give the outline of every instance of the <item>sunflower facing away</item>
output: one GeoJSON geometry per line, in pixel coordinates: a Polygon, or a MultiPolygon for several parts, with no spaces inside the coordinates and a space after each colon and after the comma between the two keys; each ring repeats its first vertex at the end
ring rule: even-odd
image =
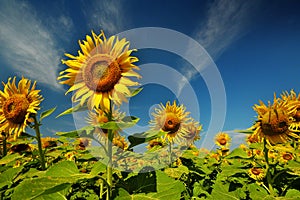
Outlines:
{"type": "Polygon", "coordinates": [[[182,144],[182,140],[184,140],[184,136],[188,134],[188,130],[186,126],[191,118],[188,118],[189,112],[185,112],[186,108],[182,105],[181,106],[177,106],[175,100],[174,102],[171,106],[170,102],[167,102],[165,107],[163,104],[160,104],[158,108],[155,108],[155,112],[153,113],[152,114],[154,118],[154,119],[150,121],[150,125],[153,130],[161,130],[167,132],[166,137],[167,140],[172,143],[182,144]]]}
{"type": "Polygon", "coordinates": [[[14,79],[9,78],[7,84],[3,83],[4,87],[4,92],[0,91],[0,132],[4,132],[10,135],[14,134],[15,140],[24,131],[29,122],[30,118],[30,114],[36,114],[39,109],[39,105],[43,99],[41,95],[39,94],[40,90],[35,90],[36,82],[35,81],[30,89],[31,81],[23,77],[19,82],[17,87],[16,84],[16,77],[12,78],[14,79]]]}
{"type": "Polygon", "coordinates": [[[300,94],[297,95],[292,89],[290,92],[291,93],[286,92],[281,95],[282,99],[290,104],[291,104],[295,105],[297,110],[293,116],[292,117],[293,120],[292,121],[290,124],[289,129],[291,131],[299,134],[300,132],[300,94]]]}
{"type": "Polygon", "coordinates": [[[82,106],[86,101],[90,109],[94,107],[99,108],[99,105],[102,110],[108,111],[110,107],[110,99],[116,104],[119,105],[123,102],[127,102],[126,97],[131,95],[131,93],[127,86],[137,86],[138,82],[131,81],[128,77],[135,77],[140,78],[140,75],[134,71],[134,69],[139,70],[139,68],[132,63],[139,61],[137,57],[131,56],[131,54],[135,49],[129,51],[129,42],[125,39],[119,40],[118,37],[113,36],[107,39],[102,31],[99,36],[92,32],[92,37],[88,35],[86,37],[86,41],[79,41],[79,43],[81,50],[78,51],[78,56],[74,56],[69,54],[64,54],[71,59],[69,60],[62,60],[62,63],[70,67],[60,73],[58,80],[65,79],[59,83],[71,86],[67,93],[76,90],[72,98],[72,102],[79,102],[82,106]]]}
{"type": "Polygon", "coordinates": [[[267,107],[261,100],[259,105],[255,105],[254,108],[258,115],[257,117],[257,121],[250,129],[254,130],[253,135],[260,143],[265,138],[269,144],[286,143],[291,137],[295,138],[299,137],[297,135],[289,130],[289,125],[291,121],[291,117],[293,117],[297,111],[297,109],[295,105],[283,100],[277,99],[274,94],[274,101],[272,105],[269,101],[269,105],[267,107]]]}

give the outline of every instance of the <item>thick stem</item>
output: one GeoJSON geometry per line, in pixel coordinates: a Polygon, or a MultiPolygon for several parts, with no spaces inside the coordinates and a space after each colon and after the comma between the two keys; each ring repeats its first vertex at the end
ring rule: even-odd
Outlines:
{"type": "Polygon", "coordinates": [[[3,139],[3,153],[2,155],[4,158],[7,154],[7,138],[5,133],[2,133],[3,139]]]}
{"type": "MultiPolygon", "coordinates": [[[[108,162],[107,167],[107,181],[108,185],[107,200],[110,200],[112,195],[112,161],[112,143],[114,135],[113,131],[110,129],[108,130],[107,145],[108,162]]],[[[108,121],[112,121],[112,106],[110,101],[110,109],[108,115],[108,121]]]]}
{"type": "Polygon", "coordinates": [[[268,155],[269,149],[267,147],[266,139],[264,139],[264,153],[266,164],[266,175],[269,191],[270,195],[275,196],[277,196],[272,185],[271,170],[270,171],[269,159],[268,155]]]}
{"type": "Polygon", "coordinates": [[[34,128],[36,133],[36,137],[38,144],[38,148],[40,159],[42,170],[45,170],[46,169],[45,164],[44,154],[43,152],[41,140],[41,136],[39,127],[40,125],[37,119],[36,115],[33,116],[34,120],[34,128]]]}

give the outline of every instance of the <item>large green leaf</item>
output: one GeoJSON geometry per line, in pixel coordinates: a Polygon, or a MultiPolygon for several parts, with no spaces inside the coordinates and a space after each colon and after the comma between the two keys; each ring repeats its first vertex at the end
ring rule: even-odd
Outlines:
{"type": "Polygon", "coordinates": [[[239,188],[233,191],[230,191],[229,188],[230,184],[228,183],[223,184],[221,181],[217,181],[213,186],[213,189],[210,198],[213,199],[231,200],[236,200],[245,199],[246,195],[245,190],[244,190],[241,188],[239,188]]]}
{"type": "Polygon", "coordinates": [[[300,198],[300,191],[295,189],[289,189],[286,194],[285,197],[286,198],[296,199],[294,200],[298,199],[299,200],[300,198]]]}
{"type": "Polygon", "coordinates": [[[12,154],[8,155],[0,159],[0,165],[7,164],[16,160],[23,157],[24,156],[20,156],[19,154],[12,154]]]}
{"type": "Polygon", "coordinates": [[[55,192],[57,193],[45,194],[44,194],[33,199],[34,200],[67,200],[67,199],[64,195],[59,192],[55,192]]]}
{"type": "Polygon", "coordinates": [[[79,171],[76,165],[73,161],[62,161],[50,167],[47,171],[45,175],[47,176],[56,177],[70,177],[76,175],[78,175],[79,171]]]}
{"type": "Polygon", "coordinates": [[[18,174],[22,171],[23,167],[20,167],[16,168],[10,168],[2,173],[0,175],[0,188],[4,187],[5,186],[11,187],[10,186],[12,185],[15,178],[18,174]]]}
{"type": "Polygon", "coordinates": [[[117,200],[160,200],[164,199],[169,200],[173,200],[180,199],[181,195],[181,194],[185,189],[184,185],[180,181],[172,179],[173,178],[168,177],[165,173],[160,171],[156,171],[157,183],[157,192],[143,193],[139,193],[131,194],[131,195],[125,190],[121,188],[119,190],[119,194],[116,199],[117,200]]]}
{"type": "Polygon", "coordinates": [[[129,128],[135,125],[139,120],[139,118],[132,116],[126,116],[128,117],[124,117],[121,121],[115,122],[117,121],[111,121],[104,123],[100,124],[99,127],[103,129],[117,130],[129,128]]]}
{"type": "Polygon", "coordinates": [[[43,121],[41,120],[47,117],[53,113],[56,109],[56,107],[49,109],[41,113],[40,117],[40,121],[43,121]]]}
{"type": "Polygon", "coordinates": [[[164,171],[167,175],[173,178],[177,178],[177,179],[181,177],[184,173],[187,174],[189,173],[189,171],[187,167],[182,165],[179,166],[175,168],[166,168],[164,171]]]}
{"type": "Polygon", "coordinates": [[[77,112],[89,110],[88,109],[86,105],[81,106],[80,104],[77,105],[68,109],[61,113],[57,116],[55,117],[57,118],[68,114],[72,114],[73,112],[77,112]]]}
{"type": "Polygon", "coordinates": [[[128,139],[130,143],[129,148],[131,148],[140,144],[145,143],[151,140],[162,136],[166,134],[168,132],[160,131],[147,131],[149,132],[137,133],[136,133],[132,135],[128,136],[128,139]]]}
{"type": "Polygon", "coordinates": [[[61,136],[67,137],[70,138],[88,137],[92,137],[91,134],[92,132],[93,134],[95,127],[93,126],[86,126],[80,129],[67,132],[57,132],[56,135],[61,136]]]}
{"type": "Polygon", "coordinates": [[[131,94],[129,97],[131,97],[135,96],[141,92],[143,88],[141,87],[139,88],[128,88],[131,94]]]}
{"type": "Polygon", "coordinates": [[[263,187],[258,185],[259,184],[254,183],[247,185],[247,186],[251,199],[263,199],[264,197],[268,195],[268,193],[263,187]]]}
{"type": "Polygon", "coordinates": [[[16,187],[12,196],[12,200],[28,199],[34,199],[44,194],[56,193],[57,192],[63,190],[71,184],[74,180],[73,178],[59,177],[40,177],[42,178],[37,178],[27,179],[23,181],[16,187]]]}
{"type": "Polygon", "coordinates": [[[98,161],[93,165],[93,169],[92,167],[90,174],[93,176],[95,176],[102,172],[105,172],[106,170],[106,166],[102,161],[98,161]]]}
{"type": "Polygon", "coordinates": [[[229,158],[249,158],[249,157],[246,151],[245,151],[241,148],[236,148],[226,157],[229,158]]]}

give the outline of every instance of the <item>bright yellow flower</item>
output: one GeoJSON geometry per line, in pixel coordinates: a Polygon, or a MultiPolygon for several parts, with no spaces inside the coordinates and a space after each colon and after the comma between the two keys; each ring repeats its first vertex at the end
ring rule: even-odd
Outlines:
{"type": "MultiPolygon", "coordinates": [[[[103,140],[102,139],[107,137],[108,130],[99,128],[99,124],[108,122],[109,120],[107,115],[103,110],[95,108],[94,110],[89,112],[88,115],[87,122],[92,125],[96,127],[95,132],[99,140],[103,140]]],[[[119,122],[126,116],[124,112],[120,112],[119,109],[114,109],[116,108],[112,107],[112,121],[119,122]]],[[[115,131],[115,136],[117,133],[117,131],[115,131]]]]}
{"type": "Polygon", "coordinates": [[[277,99],[274,94],[274,101],[272,105],[269,101],[269,105],[267,106],[262,102],[260,100],[260,105],[255,105],[254,108],[258,115],[257,118],[258,118],[257,122],[249,129],[255,130],[253,134],[259,142],[263,142],[264,137],[269,144],[285,143],[291,138],[298,138],[298,136],[289,130],[290,119],[294,116],[297,111],[297,109],[295,105],[283,100],[277,99]]]}
{"type": "Polygon", "coordinates": [[[46,138],[41,138],[42,146],[43,149],[47,148],[56,147],[58,143],[58,140],[56,138],[48,137],[44,137],[46,138]]]}
{"type": "Polygon", "coordinates": [[[191,121],[189,122],[185,125],[187,130],[187,133],[184,135],[183,136],[184,139],[183,142],[186,146],[190,146],[191,145],[196,141],[200,139],[200,134],[199,136],[201,129],[202,131],[202,125],[199,125],[199,123],[194,121],[191,121]]]}
{"type": "Polygon", "coordinates": [[[16,84],[16,77],[12,78],[14,79],[9,78],[6,85],[3,81],[4,88],[4,92],[0,91],[0,132],[4,132],[10,135],[14,134],[15,140],[23,131],[24,133],[26,127],[30,121],[30,114],[36,114],[40,104],[43,99],[41,95],[39,94],[40,90],[35,90],[36,84],[35,81],[30,89],[31,81],[23,77],[19,82],[17,87],[16,84]]]}
{"type": "Polygon", "coordinates": [[[118,37],[113,36],[107,39],[102,31],[100,35],[96,35],[93,31],[92,36],[86,35],[86,41],[79,41],[79,43],[81,50],[78,51],[78,56],[74,56],[69,54],[65,54],[71,60],[63,60],[62,63],[70,67],[60,73],[59,79],[66,79],[60,82],[62,84],[66,84],[71,86],[67,92],[75,91],[71,101],[78,102],[82,105],[87,102],[90,109],[99,107],[103,110],[108,111],[110,107],[110,99],[116,104],[119,105],[123,102],[128,102],[126,97],[131,95],[131,93],[127,86],[136,86],[139,84],[126,77],[135,77],[140,78],[140,75],[132,69],[140,69],[132,63],[139,61],[137,57],[131,56],[131,54],[135,49],[129,51],[129,43],[125,38],[119,41],[118,37]]]}
{"type": "Polygon", "coordinates": [[[297,110],[293,116],[292,117],[292,121],[289,126],[289,130],[291,131],[299,134],[300,132],[300,94],[297,95],[292,89],[290,92],[291,93],[286,92],[281,95],[282,99],[292,105],[295,105],[297,110]]]}
{"type": "Polygon", "coordinates": [[[187,123],[189,122],[190,118],[188,118],[189,112],[184,111],[187,109],[182,105],[177,107],[175,100],[172,105],[168,101],[165,106],[161,103],[158,108],[155,108],[155,112],[153,113],[152,114],[154,118],[154,119],[150,121],[150,125],[152,129],[157,131],[161,130],[167,132],[165,139],[172,143],[175,142],[173,143],[181,144],[183,139],[184,139],[184,136],[188,134],[188,130],[186,127],[187,123]]]}
{"type": "Polygon", "coordinates": [[[250,168],[248,171],[249,176],[255,180],[260,181],[262,181],[266,174],[264,170],[264,169],[256,167],[252,167],[254,168],[250,168]]]}
{"type": "Polygon", "coordinates": [[[118,147],[123,150],[126,150],[128,148],[128,144],[126,140],[125,141],[125,137],[117,136],[113,138],[113,142],[112,142],[114,146],[118,147]]]}
{"type": "Polygon", "coordinates": [[[231,139],[227,133],[221,132],[219,133],[215,136],[215,142],[218,146],[223,147],[228,147],[230,144],[231,139]]]}
{"type": "Polygon", "coordinates": [[[159,137],[159,138],[154,139],[149,141],[148,144],[148,146],[146,148],[150,150],[151,149],[157,147],[159,148],[162,147],[166,146],[166,144],[163,139],[159,137]]]}

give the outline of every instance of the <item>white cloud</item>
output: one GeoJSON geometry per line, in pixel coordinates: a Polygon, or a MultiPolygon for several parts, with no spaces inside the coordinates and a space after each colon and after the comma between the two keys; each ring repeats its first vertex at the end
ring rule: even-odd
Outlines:
{"type": "MultiPolygon", "coordinates": [[[[249,26],[254,16],[255,10],[259,6],[258,1],[223,0],[221,1],[218,0],[209,5],[207,12],[206,17],[196,30],[195,29],[194,37],[205,49],[211,57],[215,60],[217,60],[221,54],[237,40],[246,34],[249,30],[249,26]]],[[[192,70],[190,67],[186,66],[181,69],[185,75],[188,80],[192,80],[199,71],[192,70]]],[[[183,81],[179,81],[179,90],[180,92],[187,83],[183,81]]],[[[205,60],[201,65],[196,67],[204,68],[209,60],[205,60]]],[[[194,49],[188,49],[187,54],[191,54],[194,49]]]]}
{"type": "Polygon", "coordinates": [[[123,30],[123,19],[125,19],[122,13],[122,7],[121,9],[122,3],[118,0],[114,1],[108,0],[102,0],[100,1],[89,1],[86,3],[87,1],[82,1],[83,6],[83,10],[87,23],[88,27],[97,32],[101,29],[106,33],[113,34],[113,35],[118,33],[123,30]]]}
{"type": "Polygon", "coordinates": [[[58,17],[58,20],[44,19],[42,20],[31,6],[27,3],[23,1],[15,1],[1,1],[0,10],[0,40],[2,47],[0,50],[0,56],[8,66],[12,68],[17,75],[23,75],[27,78],[35,80],[42,84],[46,85],[50,88],[56,90],[62,90],[62,86],[57,83],[57,69],[60,62],[60,58],[63,53],[62,51],[57,49],[57,38],[54,37],[61,26],[61,25],[65,25],[64,30],[71,29],[72,25],[70,18],[62,16],[58,17]]]}

